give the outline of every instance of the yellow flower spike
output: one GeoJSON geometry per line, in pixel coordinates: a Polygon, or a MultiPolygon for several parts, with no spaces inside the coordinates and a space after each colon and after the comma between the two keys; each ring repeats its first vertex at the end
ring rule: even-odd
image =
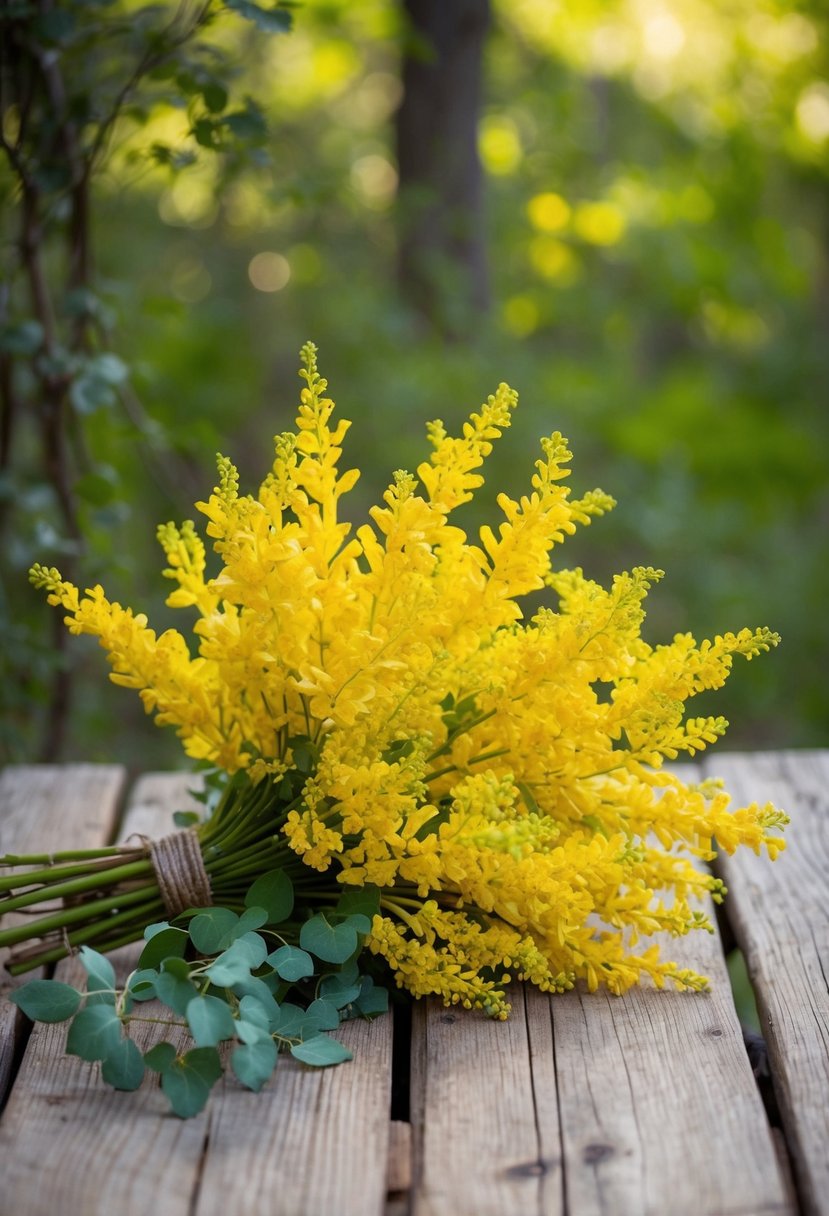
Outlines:
{"type": "Polygon", "coordinates": [[[448,513],[458,506],[472,499],[474,490],[483,484],[483,477],[475,473],[492,449],[492,444],[511,423],[511,412],[517,404],[517,395],[507,384],[502,383],[495,394],[489,397],[479,413],[472,413],[468,422],[464,424],[462,438],[453,438],[448,436],[440,419],[427,425],[427,435],[434,449],[430,462],[421,464],[417,471],[432,504],[442,511],[448,513]]]}

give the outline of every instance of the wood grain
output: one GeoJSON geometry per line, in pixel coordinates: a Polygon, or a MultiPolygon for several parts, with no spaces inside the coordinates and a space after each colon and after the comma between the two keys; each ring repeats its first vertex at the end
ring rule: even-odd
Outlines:
{"type": "MultiPolygon", "coordinates": [[[[62,765],[58,766],[11,766],[0,772],[0,856],[9,853],[23,854],[72,847],[84,848],[106,843],[114,831],[126,774],[121,766],[62,765]]],[[[9,977],[2,966],[8,951],[0,950],[0,1106],[4,1100],[17,1048],[22,1039],[24,1019],[15,1006],[4,999],[10,989],[32,975],[15,979],[9,977]]],[[[3,922],[5,927],[23,920],[22,916],[11,914],[3,922]]]]}
{"type": "Polygon", "coordinates": [[[504,1216],[508,1214],[560,1216],[564,1209],[554,1082],[551,1102],[545,1106],[546,1124],[540,1125],[537,1113],[537,1095],[522,989],[513,992],[513,1011],[508,1022],[494,1022],[480,1013],[446,1008],[435,1001],[417,1003],[413,1015],[412,1100],[413,1145],[415,1176],[412,1216],[504,1216]]]}
{"type": "Polygon", "coordinates": [[[229,1077],[220,1101],[213,1101],[210,1134],[194,1216],[228,1216],[229,1212],[255,1216],[382,1216],[386,1193],[391,1075],[391,1017],[382,1017],[372,1022],[352,1022],[342,1025],[336,1036],[354,1052],[353,1061],[325,1070],[309,1070],[290,1057],[281,1057],[274,1077],[260,1094],[254,1096],[229,1077]]]}
{"type": "Polygon", "coordinates": [[[768,1044],[776,1094],[791,1155],[796,1184],[804,1211],[812,1216],[829,1215],[829,876],[829,753],[803,752],[727,755],[711,760],[710,769],[722,777],[737,804],[771,800],[792,816],[786,834],[788,848],[774,864],[745,851],[720,859],[718,864],[729,889],[727,908],[738,940],[744,952],[768,1044]]]}

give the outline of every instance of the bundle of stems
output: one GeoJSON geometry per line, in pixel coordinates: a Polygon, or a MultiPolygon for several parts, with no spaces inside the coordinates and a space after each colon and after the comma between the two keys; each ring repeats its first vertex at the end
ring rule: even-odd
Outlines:
{"type": "MultiPolygon", "coordinates": [[[[10,868],[14,873],[0,875],[0,919],[9,913],[25,913],[25,921],[0,930],[0,947],[12,948],[6,967],[13,976],[56,961],[86,944],[103,953],[140,939],[148,925],[168,915],[148,841],[137,845],[122,845],[44,854],[0,856],[0,869],[10,868]]],[[[254,786],[242,772],[228,783],[213,813],[190,830],[196,833],[214,904],[242,908],[246,892],[257,877],[270,870],[281,869],[291,878],[298,899],[312,881],[315,904],[326,900],[325,879],[311,874],[280,831],[286,818],[301,799],[286,800],[269,780],[254,786]]],[[[337,888],[332,878],[330,897],[336,899],[337,888]]]]}

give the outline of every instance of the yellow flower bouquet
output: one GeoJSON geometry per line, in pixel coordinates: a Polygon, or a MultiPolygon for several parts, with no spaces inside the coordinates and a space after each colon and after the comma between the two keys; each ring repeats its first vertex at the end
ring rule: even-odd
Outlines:
{"type": "Polygon", "coordinates": [[[567,535],[614,505],[601,490],[574,499],[563,484],[571,454],[558,432],[545,440],[525,497],[498,496],[502,520],[473,543],[450,518],[481,484],[480,466],[511,418],[517,395],[503,383],[454,438],[436,421],[427,427],[432,454],[413,475],[398,471],[368,523],[354,530],[341,518],[340,499],[356,484],[358,470],[339,470],[348,421],[336,422],[311,343],[305,346],[297,431],[276,436],[273,465],[255,495],[240,495],[235,466],[220,456],[218,483],[200,510],[222,567],[210,576],[204,546],[192,522],[158,529],[173,587],[168,604],[196,615],[192,644],[176,629],[155,635],[145,617],[108,600],[99,585],[82,595],[55,570],[35,565],[30,577],[65,614],[71,632],[96,635],[109,655],[114,682],[138,690],[148,713],[177,730],[188,756],[221,773],[207,817],[171,838],[172,860],[147,847],[0,860],[26,870],[0,882],[0,914],[61,897],[65,907],[0,933],[0,945],[14,946],[10,970],[21,971],[81,947],[106,950],[138,938],[158,917],[193,917],[201,904],[245,914],[252,883],[289,879],[294,899],[280,938],[293,950],[314,937],[307,924],[343,941],[332,953],[383,959],[399,987],[505,1017],[509,979],[529,980],[547,992],[569,989],[578,979],[620,994],[643,978],[696,990],[706,981],[638,943],[656,933],[711,928],[694,901],[705,891],[720,899],[722,885],[696,862],[742,844],[775,857],[785,816],[770,805],[733,809],[718,784],[688,785],[662,763],[703,749],[726,729],[722,717],[685,717],[686,700],[723,684],[738,653],[749,659],[779,641],[768,628],[726,634],[698,644],[686,633],[654,648],[640,638],[646,593],[662,572],[638,567],[604,588],[577,570],[553,570],[549,554],[567,535]],[[525,621],[519,599],[546,586],[558,600],[525,621]]]}

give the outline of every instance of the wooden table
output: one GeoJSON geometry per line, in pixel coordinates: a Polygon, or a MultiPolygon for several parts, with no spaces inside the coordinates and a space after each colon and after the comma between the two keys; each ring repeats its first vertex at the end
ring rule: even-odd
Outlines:
{"type": "MultiPolygon", "coordinates": [[[[9,1002],[0,1002],[0,1100],[7,1099],[0,1126],[0,1216],[475,1216],[757,1216],[774,1213],[829,1213],[829,751],[715,756],[704,772],[721,774],[736,799],[771,798],[790,812],[789,849],[774,866],[749,854],[724,861],[728,918],[747,959],[768,1044],[781,1127],[768,1115],[752,1072],[731,997],[720,936],[696,935],[670,951],[712,976],[713,990],[707,996],[638,990],[619,998],[577,992],[551,997],[518,988],[507,1024],[419,1002],[409,1024],[405,1012],[341,1028],[355,1059],[337,1068],[315,1071],[283,1058],[266,1090],[254,1096],[229,1078],[218,1085],[204,1114],[185,1122],[173,1117],[152,1077],[135,1093],[116,1093],[101,1083],[97,1066],[62,1055],[65,1026],[28,1025],[9,1002]]],[[[145,775],[129,791],[118,767],[72,765],[7,769],[0,777],[0,852],[45,850],[70,840],[96,842],[138,832],[157,834],[169,830],[171,809],[187,806],[190,778],[179,774],[145,775]]],[[[57,975],[72,978],[78,965],[70,960],[59,965],[57,975]]]]}

